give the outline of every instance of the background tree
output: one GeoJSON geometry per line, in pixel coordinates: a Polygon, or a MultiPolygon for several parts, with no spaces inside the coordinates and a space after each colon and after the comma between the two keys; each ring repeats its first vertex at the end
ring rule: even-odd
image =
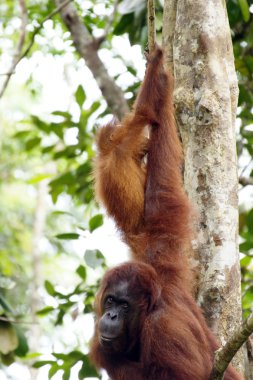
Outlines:
{"type": "MultiPolygon", "coordinates": [[[[89,247],[86,239],[96,236],[102,223],[102,217],[93,200],[90,174],[93,152],[92,145],[95,121],[102,124],[111,113],[122,116],[132,103],[144,71],[140,50],[135,45],[145,46],[147,34],[145,1],[74,1],[46,0],[14,1],[5,0],[0,5],[2,20],[0,27],[3,37],[0,42],[1,56],[0,64],[1,150],[1,192],[0,295],[0,350],[4,364],[19,362],[18,357],[29,367],[32,363],[26,340],[32,325],[30,306],[31,293],[41,299],[40,324],[41,339],[37,349],[41,355],[34,366],[49,369],[49,377],[68,379],[78,373],[80,379],[96,374],[87,361],[87,347],[77,338],[70,340],[65,328],[75,332],[71,335],[78,337],[84,326],[84,315],[89,315],[97,281],[101,276],[105,262],[101,252],[89,247]],[[40,186],[44,181],[49,183],[42,212],[47,212],[42,228],[43,236],[39,241],[32,236],[37,208],[36,201],[40,186]],[[31,253],[37,245],[41,264],[37,277],[46,282],[44,290],[41,285],[31,288],[30,280],[35,274],[31,253]],[[79,320],[82,328],[75,330],[79,320]],[[135,63],[139,59],[142,70],[135,63]]],[[[162,23],[162,6],[157,2],[156,16],[157,38],[161,41],[162,24],[169,60],[175,64],[177,95],[177,112],[187,156],[186,184],[191,176],[201,182],[194,196],[200,209],[205,201],[213,218],[215,209],[225,205],[222,194],[235,186],[235,167],[228,164],[226,172],[232,173],[222,187],[223,174],[215,163],[221,153],[233,149],[232,135],[227,132],[234,116],[228,108],[225,114],[215,113],[215,128],[211,128],[210,120],[213,116],[213,105],[221,102],[223,110],[230,90],[226,82],[222,95],[220,86],[215,87],[216,101],[210,105],[213,94],[200,82],[205,73],[210,80],[210,89],[213,84],[209,56],[220,56],[221,45],[230,35],[221,1],[210,10],[196,1],[197,11],[187,10],[188,3],[179,0],[164,3],[169,12],[162,23]],[[203,40],[199,49],[198,31],[210,26],[213,38],[219,31],[218,20],[225,28],[213,52],[212,41],[203,40]],[[206,172],[194,174],[192,168],[197,168],[196,160],[201,153],[200,144],[192,156],[195,139],[198,134],[208,160],[201,164],[206,172]],[[191,82],[184,82],[185,94],[183,101],[180,89],[187,66],[191,82]],[[209,17],[215,9],[217,16],[210,21],[209,17]],[[175,33],[174,46],[168,42],[175,33]],[[203,72],[198,64],[201,59],[204,63],[203,72]],[[219,147],[209,154],[214,143],[219,147]],[[184,50],[187,37],[189,49],[184,50]],[[206,116],[209,122],[202,128],[206,116]],[[192,41],[197,41],[194,52],[192,41]],[[189,70],[189,62],[195,63],[189,70]],[[223,129],[217,129],[222,121],[223,129]],[[198,97],[199,92],[204,103],[198,97]],[[218,172],[212,172],[214,166],[218,172]]],[[[253,68],[251,54],[253,37],[251,2],[230,0],[227,4],[240,91],[236,126],[240,181],[240,225],[242,264],[243,310],[246,317],[252,307],[253,293],[251,264],[253,243],[252,178],[252,74],[253,68]]],[[[227,297],[227,280],[239,280],[235,271],[228,271],[220,290],[214,292],[200,284],[200,292],[212,321],[217,309],[217,299],[227,297]]],[[[200,248],[207,247],[210,257],[205,258],[206,266],[220,247],[220,233],[216,236],[216,227],[210,223],[211,217],[201,212],[202,231],[206,231],[205,223],[213,227],[201,235],[200,248]]],[[[230,240],[236,221],[222,232],[222,242],[230,240]]],[[[238,283],[232,281],[235,291],[233,305],[238,308],[238,283]]],[[[229,254],[234,258],[234,268],[238,268],[234,241],[229,254]]],[[[15,366],[5,367],[3,371],[13,374],[15,366]]],[[[231,48],[229,47],[229,67],[231,67],[231,48]]],[[[217,261],[219,272],[224,262],[217,261]]],[[[232,330],[238,322],[234,320],[230,325],[232,330]]],[[[217,227],[220,220],[214,218],[217,227]]],[[[240,317],[234,311],[232,317],[240,317]]],[[[231,207],[231,216],[236,217],[231,207]]],[[[213,271],[218,268],[210,264],[213,271]]]]}

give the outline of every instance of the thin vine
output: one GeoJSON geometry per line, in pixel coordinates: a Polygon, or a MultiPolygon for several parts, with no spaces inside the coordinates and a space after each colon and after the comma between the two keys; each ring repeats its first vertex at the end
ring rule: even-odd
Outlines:
{"type": "Polygon", "coordinates": [[[148,0],[147,5],[148,17],[147,21],[148,29],[148,46],[149,52],[151,52],[155,49],[156,41],[156,37],[155,18],[155,0],[148,0]]]}

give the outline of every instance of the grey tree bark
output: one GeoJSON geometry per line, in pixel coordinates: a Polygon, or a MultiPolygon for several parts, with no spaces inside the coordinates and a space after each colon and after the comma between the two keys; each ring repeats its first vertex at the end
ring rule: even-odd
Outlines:
{"type": "MultiPolygon", "coordinates": [[[[239,255],[237,238],[238,232],[238,200],[237,196],[238,186],[235,122],[238,94],[238,90],[230,31],[225,0],[165,0],[164,21],[164,33],[163,38],[167,63],[168,67],[174,71],[175,87],[174,98],[177,120],[183,143],[185,158],[185,187],[196,209],[196,245],[195,249],[199,272],[198,301],[204,312],[209,324],[223,345],[241,323],[241,300],[239,255]]],[[[234,364],[242,371],[243,365],[243,352],[236,356],[234,364]]]]}

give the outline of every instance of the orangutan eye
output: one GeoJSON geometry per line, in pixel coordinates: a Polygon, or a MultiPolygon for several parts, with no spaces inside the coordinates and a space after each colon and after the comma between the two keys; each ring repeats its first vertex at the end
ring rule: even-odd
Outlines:
{"type": "Polygon", "coordinates": [[[126,302],[125,301],[122,305],[122,307],[124,310],[128,310],[129,306],[130,305],[126,302]]]}
{"type": "Polygon", "coordinates": [[[113,302],[113,297],[109,296],[108,296],[106,300],[107,305],[108,304],[112,304],[113,302]]]}

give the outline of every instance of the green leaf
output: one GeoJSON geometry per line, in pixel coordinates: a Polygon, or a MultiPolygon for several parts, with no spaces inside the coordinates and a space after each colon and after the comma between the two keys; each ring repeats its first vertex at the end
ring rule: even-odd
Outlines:
{"type": "Polygon", "coordinates": [[[62,309],[60,309],[58,314],[57,317],[56,322],[55,320],[55,325],[62,325],[63,323],[63,318],[65,315],[65,311],[62,309]]]}
{"type": "Polygon", "coordinates": [[[60,368],[57,363],[54,363],[51,367],[48,373],[48,376],[50,380],[56,373],[57,373],[60,368]]]}
{"type": "Polygon", "coordinates": [[[80,85],[79,85],[76,91],[75,96],[77,102],[80,108],[82,108],[83,104],[86,99],[86,95],[84,90],[82,86],[80,85]]]}
{"type": "Polygon", "coordinates": [[[65,215],[73,217],[73,214],[72,213],[67,211],[56,210],[54,211],[50,214],[55,215],[65,215]]]}
{"type": "Polygon", "coordinates": [[[17,138],[23,138],[28,137],[31,133],[31,131],[29,130],[23,130],[21,131],[20,131],[13,135],[15,136],[12,137],[17,138]]]}
{"type": "Polygon", "coordinates": [[[55,310],[55,308],[51,306],[48,306],[44,308],[38,311],[37,311],[36,315],[40,316],[44,316],[55,310]]]}
{"type": "Polygon", "coordinates": [[[2,308],[6,311],[13,313],[14,312],[11,307],[7,302],[1,295],[0,298],[0,304],[2,308]]]}
{"type": "Polygon", "coordinates": [[[59,234],[55,235],[55,237],[61,240],[75,240],[79,239],[79,236],[81,236],[77,233],[61,233],[63,234],[59,234]]]}
{"type": "Polygon", "coordinates": [[[8,355],[1,354],[0,359],[1,359],[1,363],[2,363],[7,366],[9,366],[13,363],[14,363],[16,359],[15,360],[15,356],[12,351],[11,353],[6,354],[8,355]]]}
{"type": "Polygon", "coordinates": [[[69,146],[66,148],[62,150],[58,151],[54,154],[54,158],[57,159],[62,158],[60,157],[69,158],[73,158],[81,154],[81,152],[78,152],[77,146],[75,145],[71,146],[69,146]]]}
{"type": "Polygon", "coordinates": [[[30,352],[26,354],[25,359],[28,360],[33,360],[33,362],[35,358],[36,359],[42,355],[41,353],[35,352],[30,352]]]}
{"type": "Polygon", "coordinates": [[[46,290],[48,294],[54,296],[56,292],[53,285],[52,284],[52,283],[47,280],[46,280],[44,284],[46,290]]]}
{"type": "Polygon", "coordinates": [[[122,17],[114,29],[113,34],[116,35],[121,35],[126,32],[126,31],[133,22],[134,20],[134,13],[129,13],[122,16],[122,17]]]}
{"type": "Polygon", "coordinates": [[[241,267],[245,267],[247,268],[250,263],[251,263],[252,259],[251,257],[247,256],[244,257],[244,258],[240,260],[240,263],[241,267]]]}
{"type": "Polygon", "coordinates": [[[253,248],[253,242],[247,241],[244,242],[239,245],[240,252],[246,253],[253,248]]]}
{"type": "Polygon", "coordinates": [[[43,181],[45,179],[51,178],[52,176],[52,174],[41,174],[36,176],[35,176],[28,181],[28,184],[37,184],[39,182],[43,181]]]}
{"type": "Polygon", "coordinates": [[[85,253],[84,257],[86,264],[90,267],[94,269],[102,265],[105,265],[105,259],[102,253],[98,250],[86,250],[85,253]]]}
{"type": "Polygon", "coordinates": [[[252,102],[252,94],[244,87],[246,86],[240,85],[239,86],[239,97],[238,104],[241,105],[244,103],[248,103],[251,104],[252,102]]]}
{"type": "Polygon", "coordinates": [[[21,328],[17,326],[14,326],[18,339],[18,346],[15,351],[15,354],[20,357],[23,357],[28,353],[29,349],[28,343],[26,338],[21,328]]]}
{"type": "Polygon", "coordinates": [[[91,232],[103,225],[103,216],[102,214],[98,214],[96,215],[90,219],[89,224],[89,228],[90,232],[91,232]]]}
{"type": "MultiPolygon", "coordinates": [[[[248,77],[249,75],[249,70],[247,66],[246,65],[245,60],[241,59],[242,58],[237,58],[235,61],[236,70],[238,71],[244,76],[248,77]]],[[[244,87],[245,86],[239,85],[239,87],[244,87]]],[[[241,92],[241,88],[240,89],[241,92]]]]}
{"type": "Polygon", "coordinates": [[[250,144],[245,144],[244,146],[248,151],[251,156],[253,156],[253,146],[250,144]]]}
{"type": "Polygon", "coordinates": [[[50,182],[50,185],[52,188],[60,185],[63,185],[75,183],[75,177],[72,172],[68,172],[58,177],[54,180],[50,182]]]}
{"type": "Polygon", "coordinates": [[[85,163],[81,165],[77,168],[77,172],[78,176],[86,176],[90,174],[92,169],[91,170],[91,165],[90,161],[86,161],[85,163]]]}
{"type": "Polygon", "coordinates": [[[252,74],[253,68],[253,57],[249,56],[246,56],[245,59],[246,63],[249,68],[252,74]]]}
{"type": "Polygon", "coordinates": [[[37,116],[33,115],[31,117],[33,122],[36,127],[47,134],[51,133],[50,132],[50,125],[49,125],[45,122],[38,118],[37,116]]]}
{"type": "Polygon", "coordinates": [[[36,146],[40,144],[41,140],[41,138],[39,137],[35,137],[33,138],[28,140],[25,145],[27,151],[29,151],[36,147],[36,146]]]}
{"type": "Polygon", "coordinates": [[[51,113],[53,114],[52,115],[60,116],[67,120],[71,120],[71,114],[67,112],[63,111],[55,111],[51,113]]]}
{"type": "Polygon", "coordinates": [[[251,209],[248,214],[246,218],[246,221],[248,229],[252,234],[253,232],[253,209],[251,209]]]}
{"type": "Polygon", "coordinates": [[[244,21],[247,22],[249,21],[250,17],[249,6],[247,0],[238,0],[238,3],[240,7],[244,21]]]}
{"type": "Polygon", "coordinates": [[[79,351],[75,350],[73,351],[71,351],[68,355],[69,359],[70,357],[72,361],[73,360],[76,362],[82,360],[84,360],[82,359],[86,356],[84,354],[79,351]]]}
{"type": "Polygon", "coordinates": [[[57,353],[55,352],[51,354],[56,358],[56,359],[65,361],[67,359],[67,355],[62,353],[57,353]]]}
{"type": "Polygon", "coordinates": [[[89,111],[88,112],[89,115],[93,114],[101,105],[101,103],[97,101],[95,101],[92,105],[89,111]]]}
{"type": "Polygon", "coordinates": [[[57,201],[59,195],[63,190],[64,189],[60,186],[56,186],[58,187],[54,187],[50,190],[50,194],[52,198],[53,203],[55,204],[57,201]]]}
{"type": "Polygon", "coordinates": [[[54,149],[55,147],[54,143],[53,145],[46,146],[42,148],[42,153],[48,153],[54,149]]]}
{"type": "Polygon", "coordinates": [[[50,360],[46,361],[47,360],[43,361],[40,361],[36,362],[33,364],[33,368],[40,368],[46,365],[54,365],[55,363],[54,361],[50,360]]]}
{"type": "Polygon", "coordinates": [[[63,130],[65,126],[65,123],[51,123],[50,128],[51,132],[52,132],[61,139],[63,139],[64,135],[63,130]]]}
{"type": "Polygon", "coordinates": [[[247,291],[243,298],[243,307],[246,308],[252,309],[253,298],[252,289],[250,286],[251,289],[248,289],[251,291],[247,291]]]}
{"type": "Polygon", "coordinates": [[[127,67],[127,71],[130,72],[135,78],[137,76],[137,72],[135,68],[131,66],[128,65],[127,67]]]}
{"type": "Polygon", "coordinates": [[[62,380],[69,380],[70,376],[70,369],[68,368],[67,367],[64,371],[64,373],[62,377],[62,380]]]}
{"type": "Polygon", "coordinates": [[[81,265],[77,268],[76,272],[85,282],[87,275],[86,268],[82,265],[81,265]]]}
{"type": "Polygon", "coordinates": [[[85,379],[87,377],[96,377],[101,378],[101,377],[96,370],[90,363],[87,355],[85,355],[83,359],[83,363],[81,368],[78,374],[78,379],[81,380],[85,379]]]}

